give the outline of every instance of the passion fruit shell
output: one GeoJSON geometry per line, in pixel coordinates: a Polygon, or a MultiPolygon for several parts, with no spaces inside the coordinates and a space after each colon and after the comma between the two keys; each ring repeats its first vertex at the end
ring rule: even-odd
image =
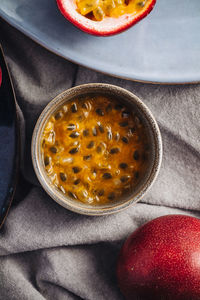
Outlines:
{"type": "Polygon", "coordinates": [[[77,10],[77,6],[75,0],[56,0],[58,7],[65,18],[77,27],[86,33],[98,36],[109,36],[120,33],[126,30],[144,18],[150,13],[154,6],[157,0],[148,0],[144,8],[136,13],[126,14],[120,16],[116,18],[112,17],[106,17],[102,19],[104,20],[99,21],[95,21],[90,19],[85,16],[81,15],[77,10]]]}

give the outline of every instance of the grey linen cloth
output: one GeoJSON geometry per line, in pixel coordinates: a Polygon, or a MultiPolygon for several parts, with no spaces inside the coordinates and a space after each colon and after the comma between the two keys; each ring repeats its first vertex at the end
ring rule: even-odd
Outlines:
{"type": "Polygon", "coordinates": [[[47,51],[1,20],[1,39],[13,80],[20,112],[22,135],[22,151],[21,172],[16,196],[5,224],[0,233],[0,300],[52,300],[75,299],[100,300],[111,299],[118,300],[123,299],[117,286],[115,274],[116,262],[120,247],[128,235],[145,222],[162,215],[171,214],[184,214],[200,217],[200,85],[179,85],[175,86],[144,84],[113,78],[75,65],[47,51]],[[31,162],[30,149],[31,137],[35,123],[44,106],[55,96],[67,88],[89,82],[104,82],[119,85],[131,91],[141,98],[148,106],[156,118],[161,130],[164,148],[163,163],[157,180],[152,188],[139,203],[124,211],[110,216],[96,217],[82,216],[71,212],[59,206],[47,195],[38,182],[34,173],[31,162]]]}

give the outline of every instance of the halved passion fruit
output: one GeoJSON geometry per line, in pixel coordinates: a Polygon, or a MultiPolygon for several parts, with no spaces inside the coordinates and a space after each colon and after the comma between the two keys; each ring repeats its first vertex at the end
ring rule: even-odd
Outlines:
{"type": "Polygon", "coordinates": [[[58,7],[63,15],[71,22],[76,26],[87,33],[99,36],[107,36],[119,33],[127,29],[135,24],[146,16],[153,8],[156,2],[156,0],[91,0],[57,0],[58,7]]]}

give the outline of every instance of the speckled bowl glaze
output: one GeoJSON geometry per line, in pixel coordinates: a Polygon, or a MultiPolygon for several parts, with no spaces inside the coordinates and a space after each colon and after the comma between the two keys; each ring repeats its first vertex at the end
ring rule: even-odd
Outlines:
{"type": "Polygon", "coordinates": [[[86,84],[74,87],[65,91],[53,99],[45,108],[41,114],[37,122],[33,133],[32,142],[32,159],[34,168],[39,181],[45,190],[50,196],[53,199],[62,206],[70,210],[81,214],[90,215],[105,215],[119,212],[140,200],[151,187],[157,176],[161,165],[162,155],[162,144],[161,135],[157,124],[152,114],[145,104],[136,96],[130,92],[120,87],[108,84],[96,83],[86,84]],[[132,193],[111,204],[95,206],[85,204],[69,198],[69,197],[57,189],[50,180],[45,170],[42,158],[41,147],[41,139],[44,128],[50,116],[62,106],[66,102],[76,97],[83,96],[90,94],[101,94],[114,97],[127,105],[135,111],[145,126],[149,137],[150,151],[147,170],[144,176],[142,177],[132,193]]]}

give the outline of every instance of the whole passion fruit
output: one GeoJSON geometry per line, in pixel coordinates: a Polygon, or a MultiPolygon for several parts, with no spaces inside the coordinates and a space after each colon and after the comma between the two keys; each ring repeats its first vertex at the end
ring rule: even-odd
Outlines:
{"type": "Polygon", "coordinates": [[[156,0],[91,0],[57,0],[58,7],[63,15],[67,19],[80,29],[90,34],[101,36],[107,36],[116,34],[121,32],[129,28],[138,22],[150,13],[154,6],[156,2],[156,0]]]}
{"type": "Polygon", "coordinates": [[[155,219],[147,223],[134,232],[125,242],[121,250],[118,262],[117,271],[117,275],[119,286],[126,299],[131,300],[135,299],[150,300],[200,300],[200,219],[182,215],[170,215],[155,219]]]}

